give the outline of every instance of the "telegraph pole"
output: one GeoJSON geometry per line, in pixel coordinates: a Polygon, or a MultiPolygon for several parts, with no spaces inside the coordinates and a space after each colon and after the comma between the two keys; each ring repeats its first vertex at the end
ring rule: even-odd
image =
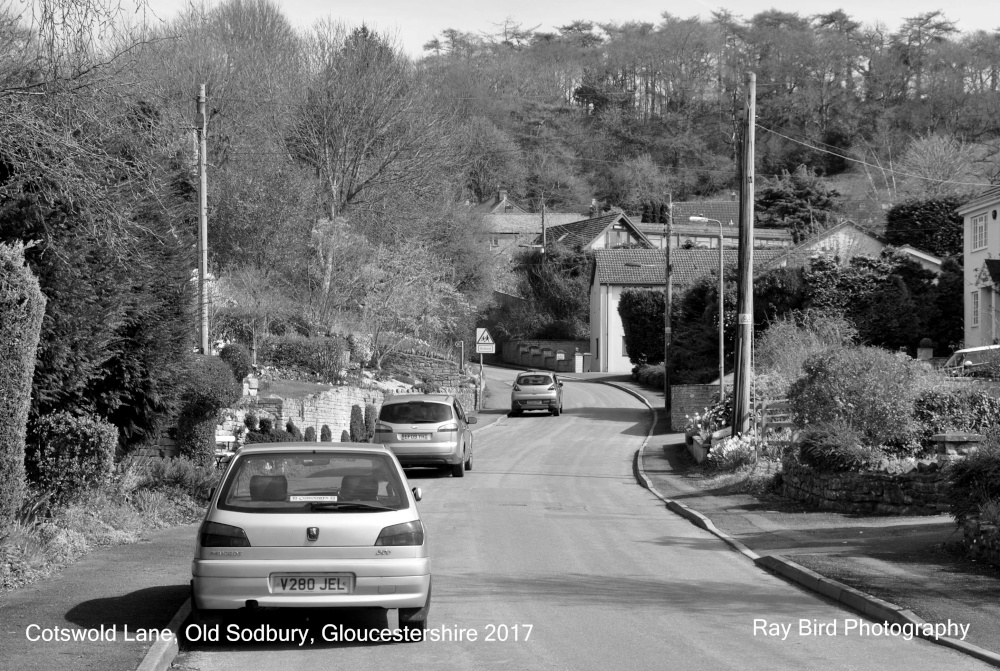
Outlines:
{"type": "Polygon", "coordinates": [[[206,87],[202,83],[199,90],[196,123],[198,138],[199,204],[198,211],[198,294],[200,347],[202,354],[208,355],[212,352],[209,343],[208,310],[207,280],[208,264],[207,205],[207,173],[206,168],[207,142],[206,87]]]}
{"type": "Polygon", "coordinates": [[[668,210],[664,233],[665,243],[665,284],[664,329],[664,408],[668,431],[673,431],[672,420],[672,392],[670,380],[670,351],[672,336],[671,316],[672,298],[670,251],[672,230],[672,192],[668,196],[668,210]]]}
{"type": "Polygon", "coordinates": [[[746,82],[745,115],[743,127],[739,219],[740,226],[738,256],[738,287],[737,310],[738,320],[733,400],[732,435],[742,435],[748,431],[750,416],[750,387],[752,371],[753,305],[753,279],[754,171],[755,141],[755,99],[756,77],[752,72],[747,74],[746,82]]]}

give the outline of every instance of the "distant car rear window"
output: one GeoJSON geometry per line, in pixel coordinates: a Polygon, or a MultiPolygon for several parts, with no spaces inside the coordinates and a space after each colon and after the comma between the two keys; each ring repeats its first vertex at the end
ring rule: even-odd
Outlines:
{"type": "Polygon", "coordinates": [[[517,384],[529,386],[549,385],[553,383],[553,379],[547,375],[525,375],[518,377],[517,384]]]}
{"type": "Polygon", "coordinates": [[[409,401],[401,403],[384,404],[380,413],[380,420],[390,423],[435,423],[453,420],[452,406],[444,403],[421,401],[409,401]]]}

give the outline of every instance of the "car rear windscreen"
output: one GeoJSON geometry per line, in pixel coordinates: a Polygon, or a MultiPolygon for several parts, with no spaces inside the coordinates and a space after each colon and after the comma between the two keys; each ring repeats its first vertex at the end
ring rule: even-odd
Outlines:
{"type": "Polygon", "coordinates": [[[522,376],[517,379],[517,385],[534,386],[549,385],[553,383],[553,381],[551,377],[544,375],[533,375],[529,376],[522,376]]]}
{"type": "Polygon", "coordinates": [[[391,423],[436,423],[448,421],[453,419],[452,409],[450,405],[444,403],[421,401],[409,401],[404,403],[384,404],[379,417],[381,421],[391,423]]]}
{"type": "Polygon", "coordinates": [[[402,480],[395,465],[388,456],[375,454],[349,454],[325,455],[308,452],[299,452],[239,454],[222,487],[218,504],[219,509],[243,512],[276,513],[301,512],[335,512],[346,503],[355,502],[374,512],[380,509],[399,510],[409,506],[402,480]]]}

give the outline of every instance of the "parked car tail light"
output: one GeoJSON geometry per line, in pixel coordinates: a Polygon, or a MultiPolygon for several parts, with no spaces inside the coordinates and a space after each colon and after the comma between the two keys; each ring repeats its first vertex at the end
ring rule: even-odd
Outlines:
{"type": "Polygon", "coordinates": [[[451,423],[449,424],[442,425],[437,428],[437,432],[451,432],[458,431],[458,423],[451,423]]]}
{"type": "Polygon", "coordinates": [[[516,391],[521,391],[521,387],[519,385],[515,384],[514,386],[513,384],[513,390],[516,391]]]}
{"type": "Polygon", "coordinates": [[[380,423],[376,423],[374,431],[379,432],[392,432],[393,428],[385,424],[380,423]]]}
{"type": "Polygon", "coordinates": [[[556,384],[554,383],[547,388],[547,390],[555,390],[556,388],[556,384]]]}
{"type": "Polygon", "coordinates": [[[375,543],[376,546],[399,546],[422,545],[424,541],[424,531],[421,522],[418,520],[409,522],[385,527],[380,533],[375,543]]]}
{"type": "Polygon", "coordinates": [[[234,526],[213,522],[206,521],[202,525],[199,532],[200,544],[203,547],[250,547],[250,543],[244,530],[234,526]]]}

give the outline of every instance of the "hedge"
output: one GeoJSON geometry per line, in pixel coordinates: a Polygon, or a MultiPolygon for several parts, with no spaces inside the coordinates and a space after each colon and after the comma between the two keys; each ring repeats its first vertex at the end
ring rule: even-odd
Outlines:
{"type": "Polygon", "coordinates": [[[237,343],[231,343],[223,347],[218,356],[229,365],[237,382],[241,382],[245,378],[252,372],[251,356],[249,351],[244,345],[237,343]]]}
{"type": "Polygon", "coordinates": [[[345,353],[349,353],[350,349],[346,340],[341,337],[306,337],[295,335],[269,336],[261,342],[258,361],[276,367],[292,367],[308,370],[328,380],[336,378],[345,363],[345,353]]]}
{"type": "Polygon", "coordinates": [[[78,416],[65,411],[39,417],[32,428],[32,439],[27,449],[26,462],[29,477],[52,496],[52,502],[65,502],[88,488],[97,487],[108,482],[114,471],[114,461],[118,440],[118,428],[97,415],[78,416]]]}
{"type": "Polygon", "coordinates": [[[23,244],[18,243],[13,246],[0,244],[0,527],[6,521],[12,519],[21,506],[25,484],[25,436],[39,336],[45,310],[46,300],[34,275],[25,265],[23,244]]]}
{"type": "MultiPolygon", "coordinates": [[[[210,356],[197,356],[192,360],[187,376],[187,384],[182,397],[182,404],[177,429],[177,438],[181,454],[201,463],[207,463],[214,458],[215,446],[215,430],[220,410],[237,402],[241,396],[241,390],[236,381],[229,366],[219,358],[210,356]]],[[[262,429],[265,421],[261,420],[262,429]]]]}

